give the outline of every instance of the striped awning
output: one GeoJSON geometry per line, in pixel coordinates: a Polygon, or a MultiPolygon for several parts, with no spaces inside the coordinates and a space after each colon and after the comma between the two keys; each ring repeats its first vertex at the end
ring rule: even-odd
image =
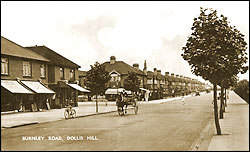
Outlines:
{"type": "Polygon", "coordinates": [[[106,90],[105,93],[106,94],[117,94],[124,91],[128,94],[132,94],[132,92],[124,89],[125,88],[121,88],[115,89],[110,88],[106,90]]]}
{"type": "Polygon", "coordinates": [[[43,94],[55,94],[55,92],[42,84],[41,82],[37,81],[21,81],[23,84],[36,93],[43,94]]]}
{"type": "Polygon", "coordinates": [[[151,91],[144,88],[139,88],[142,90],[148,92],[149,92],[151,91]]]}
{"type": "Polygon", "coordinates": [[[29,90],[22,85],[21,84],[21,83],[15,80],[1,80],[1,86],[6,89],[12,93],[21,94],[34,94],[34,92],[33,92],[30,90],[29,90]]]}
{"type": "Polygon", "coordinates": [[[68,84],[69,86],[73,88],[82,92],[90,92],[90,91],[84,88],[83,88],[77,84],[68,84]]]}

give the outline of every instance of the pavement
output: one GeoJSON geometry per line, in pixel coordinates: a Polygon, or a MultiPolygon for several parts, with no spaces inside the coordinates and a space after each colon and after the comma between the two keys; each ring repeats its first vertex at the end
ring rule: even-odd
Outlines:
{"type": "MultiPolygon", "coordinates": [[[[40,123],[52,122],[54,121],[65,120],[64,116],[64,112],[66,108],[61,108],[63,109],[54,109],[46,110],[35,112],[17,112],[11,111],[5,112],[1,112],[1,128],[13,128],[26,125],[30,125],[40,123]]],[[[116,112],[117,110],[116,103],[114,102],[107,102],[107,106],[106,107],[106,102],[98,102],[98,112],[96,112],[96,109],[95,102],[78,102],[78,107],[74,107],[72,108],[76,110],[76,117],[82,117],[100,114],[103,114],[111,112],[116,112]]],[[[142,104],[159,104],[167,102],[181,99],[181,97],[174,97],[172,98],[164,99],[148,101],[139,101],[139,105],[142,104]]],[[[188,95],[184,97],[189,97],[193,95],[188,95]]],[[[128,109],[132,108],[129,105],[128,109]]]]}
{"type": "Polygon", "coordinates": [[[231,90],[229,94],[229,99],[227,103],[226,111],[224,114],[224,119],[219,119],[219,123],[221,128],[222,135],[217,135],[216,130],[215,128],[214,132],[214,136],[212,138],[208,148],[208,151],[249,151],[249,104],[248,104],[235,93],[231,90]]]}

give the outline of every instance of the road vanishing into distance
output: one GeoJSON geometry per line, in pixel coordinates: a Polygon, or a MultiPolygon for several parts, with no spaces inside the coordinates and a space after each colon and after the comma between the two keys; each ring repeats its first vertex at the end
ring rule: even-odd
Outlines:
{"type": "Polygon", "coordinates": [[[127,114],[121,117],[115,112],[66,120],[23,126],[15,128],[1,129],[1,150],[16,150],[20,151],[27,150],[37,150],[41,151],[50,150],[64,150],[71,151],[75,150],[88,151],[98,150],[113,151],[123,151],[121,150],[131,151],[135,150],[150,151],[162,150],[167,151],[186,151],[194,148],[195,147],[200,150],[206,150],[214,133],[212,94],[208,93],[200,96],[187,97],[185,100],[185,104],[183,105],[181,100],[177,100],[158,104],[140,104],[138,113],[136,116],[133,109],[129,109],[127,114]]]}

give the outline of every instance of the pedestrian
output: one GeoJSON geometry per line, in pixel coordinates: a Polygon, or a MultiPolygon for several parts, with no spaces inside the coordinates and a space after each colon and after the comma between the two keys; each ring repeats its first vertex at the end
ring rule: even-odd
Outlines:
{"type": "Polygon", "coordinates": [[[182,93],[182,103],[184,106],[185,102],[184,93],[182,93]]]}
{"type": "Polygon", "coordinates": [[[105,100],[105,104],[107,107],[108,104],[106,98],[105,100]]]}

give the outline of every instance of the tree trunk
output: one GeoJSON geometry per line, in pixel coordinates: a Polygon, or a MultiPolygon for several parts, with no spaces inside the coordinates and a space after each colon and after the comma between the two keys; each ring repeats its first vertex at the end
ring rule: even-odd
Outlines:
{"type": "Polygon", "coordinates": [[[223,111],[224,107],[223,109],[224,105],[224,88],[222,84],[221,86],[221,90],[220,103],[220,119],[223,119],[223,111]]]}
{"type": "Polygon", "coordinates": [[[227,107],[227,92],[226,94],[227,90],[225,87],[225,107],[227,107]]]}
{"type": "Polygon", "coordinates": [[[217,84],[215,83],[213,84],[214,88],[213,86],[214,92],[214,110],[215,124],[217,132],[217,135],[221,135],[221,131],[219,123],[218,114],[217,98],[217,84]]]}
{"type": "Polygon", "coordinates": [[[97,93],[96,95],[96,113],[98,113],[98,104],[97,97],[97,93]]]}

